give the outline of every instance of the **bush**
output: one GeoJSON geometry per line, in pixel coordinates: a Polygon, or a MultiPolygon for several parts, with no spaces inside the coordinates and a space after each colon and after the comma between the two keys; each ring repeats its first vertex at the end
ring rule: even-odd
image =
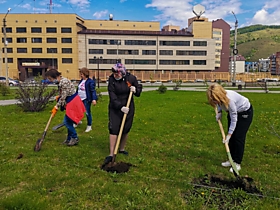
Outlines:
{"type": "Polygon", "coordinates": [[[160,94],[162,94],[166,92],[167,91],[167,87],[162,84],[161,84],[157,90],[160,94]]]}
{"type": "Polygon", "coordinates": [[[10,90],[8,86],[7,87],[5,83],[0,83],[0,91],[3,97],[4,96],[5,96],[10,93],[10,90]]]}
{"type": "Polygon", "coordinates": [[[16,104],[24,110],[22,111],[31,112],[37,112],[41,111],[45,109],[50,99],[56,95],[57,93],[57,89],[56,87],[51,89],[49,89],[47,85],[40,83],[39,83],[31,85],[27,84],[20,84],[18,89],[16,92],[16,98],[18,99],[20,103],[16,104]]]}
{"type": "Polygon", "coordinates": [[[173,90],[177,91],[181,86],[182,82],[182,80],[173,80],[173,83],[175,83],[175,87],[174,85],[173,90]]]}
{"type": "Polygon", "coordinates": [[[96,92],[98,99],[99,103],[100,102],[102,101],[102,93],[100,88],[96,88],[96,92]]]}

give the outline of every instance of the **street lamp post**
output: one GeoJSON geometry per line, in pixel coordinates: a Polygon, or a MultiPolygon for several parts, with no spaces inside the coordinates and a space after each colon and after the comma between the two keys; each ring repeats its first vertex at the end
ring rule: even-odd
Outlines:
{"type": "Polygon", "coordinates": [[[9,8],[6,14],[3,19],[3,25],[4,41],[4,46],[5,60],[6,76],[6,83],[7,87],[9,85],[8,72],[8,66],[7,51],[7,46],[8,42],[7,44],[6,33],[6,18],[8,14],[11,10],[11,8],[9,8]]]}
{"type": "Polygon", "coordinates": [[[97,77],[98,85],[98,89],[100,87],[100,83],[99,72],[99,65],[103,58],[102,56],[98,57],[94,56],[94,59],[97,63],[97,67],[98,73],[97,77]]]}
{"type": "Polygon", "coordinates": [[[233,11],[232,12],[234,16],[236,21],[235,22],[235,28],[234,43],[234,47],[233,51],[234,57],[234,67],[232,81],[232,86],[236,86],[236,57],[238,53],[237,46],[237,33],[238,21],[233,11]]]}

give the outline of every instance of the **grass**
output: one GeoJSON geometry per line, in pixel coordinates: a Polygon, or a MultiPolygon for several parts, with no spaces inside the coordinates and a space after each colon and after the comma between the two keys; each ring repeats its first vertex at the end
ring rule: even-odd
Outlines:
{"type": "MultiPolygon", "coordinates": [[[[221,175],[235,179],[233,175],[219,164],[227,158],[218,125],[215,121],[214,110],[206,102],[206,96],[204,92],[168,91],[164,94],[159,94],[155,91],[141,93],[141,98],[135,98],[136,111],[133,125],[126,148],[129,152],[130,156],[117,155],[117,160],[131,163],[136,166],[131,168],[129,172],[124,174],[107,173],[99,168],[108,152],[109,143],[107,126],[108,122],[107,112],[108,96],[103,96],[103,100],[92,108],[93,122],[93,131],[85,134],[86,120],[77,129],[80,140],[79,146],[69,147],[60,144],[66,137],[66,129],[62,128],[56,131],[49,130],[40,152],[34,152],[33,148],[37,139],[41,137],[52,108],[54,104],[50,104],[49,109],[40,113],[22,113],[16,105],[6,106],[0,106],[1,127],[0,152],[1,169],[0,174],[0,209],[131,209],[219,209],[221,202],[230,209],[280,209],[279,200],[272,197],[279,197],[280,183],[280,175],[279,156],[280,152],[279,125],[280,106],[278,94],[244,93],[253,104],[255,112],[254,120],[247,136],[246,146],[242,168],[240,172],[242,176],[248,175],[254,179],[258,188],[262,190],[263,198],[247,194],[240,190],[222,191],[224,197],[222,201],[215,200],[212,189],[204,188],[197,188],[191,184],[194,179],[209,174],[221,175]],[[21,159],[17,159],[20,153],[24,155],[21,159]]],[[[52,121],[50,127],[60,123],[64,113],[59,112],[52,121]]],[[[227,118],[223,117],[224,126],[227,118]]]]}

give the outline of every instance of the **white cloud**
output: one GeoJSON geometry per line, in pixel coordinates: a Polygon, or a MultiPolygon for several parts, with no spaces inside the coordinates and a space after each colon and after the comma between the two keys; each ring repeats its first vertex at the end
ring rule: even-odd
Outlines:
{"type": "Polygon", "coordinates": [[[108,10],[104,10],[102,11],[96,12],[92,15],[96,18],[99,19],[107,15],[108,14],[108,10]]]}
{"type": "Polygon", "coordinates": [[[270,2],[266,2],[264,6],[260,10],[256,11],[255,15],[253,16],[252,20],[248,21],[248,25],[256,24],[271,25],[280,25],[279,13],[280,7],[280,2],[278,1],[272,1],[270,2]]]}
{"type": "Polygon", "coordinates": [[[33,9],[33,6],[27,3],[26,4],[20,5],[18,7],[29,10],[33,9]]]}
{"type": "MultiPolygon", "coordinates": [[[[152,2],[146,5],[146,8],[154,8],[162,14],[155,16],[155,20],[160,21],[165,21],[165,25],[166,24],[178,25],[182,27],[187,27],[188,19],[195,16],[192,11],[193,8],[197,3],[191,0],[168,0],[170,1],[162,0],[152,0],[152,2]]],[[[240,0],[232,0],[228,1],[218,0],[203,0],[199,3],[205,7],[205,12],[203,16],[207,17],[210,21],[222,18],[224,19],[229,16],[232,16],[232,10],[237,14],[242,12],[240,0]]]]}
{"type": "Polygon", "coordinates": [[[83,9],[84,11],[84,9],[89,7],[90,5],[90,4],[89,0],[68,0],[68,3],[72,4],[74,6],[78,7],[79,9],[83,9]]]}
{"type": "Polygon", "coordinates": [[[120,3],[123,3],[127,1],[128,0],[120,0],[120,3]]]}
{"type": "Polygon", "coordinates": [[[0,4],[6,3],[6,0],[0,0],[0,4]]]}

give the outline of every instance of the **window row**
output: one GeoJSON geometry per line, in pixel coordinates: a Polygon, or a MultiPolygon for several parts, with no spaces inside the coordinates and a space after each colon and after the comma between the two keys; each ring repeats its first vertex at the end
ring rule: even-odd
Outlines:
{"type": "MultiPolygon", "coordinates": [[[[113,49],[107,49],[107,54],[110,55],[139,55],[139,50],[131,50],[113,49]]],[[[201,56],[205,56],[207,55],[207,51],[200,51],[182,50],[176,50],[176,55],[180,55],[201,56]]],[[[104,54],[104,50],[102,49],[89,49],[89,54],[104,54]]],[[[156,55],[156,50],[142,50],[142,55],[156,55]]],[[[159,54],[162,55],[173,55],[173,50],[159,50],[159,54]]]]}
{"type": "MultiPolygon", "coordinates": [[[[27,33],[27,30],[29,30],[25,27],[16,27],[16,28],[15,32],[18,33],[27,33]]],[[[42,28],[40,27],[31,27],[31,28],[30,32],[33,33],[42,33],[42,28]]],[[[46,27],[46,28],[45,32],[48,33],[57,33],[57,28],[55,27],[46,27]]],[[[72,28],[70,27],[62,27],[60,31],[62,33],[72,33],[72,28]]],[[[11,27],[6,27],[6,33],[13,33],[13,28],[11,27]]],[[[2,33],[4,32],[4,28],[2,26],[2,33]]]]}
{"type": "MultiPolygon", "coordinates": [[[[148,59],[143,60],[139,59],[125,59],[125,64],[136,65],[156,65],[156,60],[152,59],[146,60],[148,59]]],[[[190,65],[190,60],[159,60],[159,64],[162,65],[190,65]]],[[[206,65],[208,61],[204,60],[193,60],[192,65],[206,65]]],[[[116,59],[102,59],[101,63],[104,64],[114,64],[116,63],[116,59]]],[[[89,59],[89,64],[96,64],[98,63],[97,59],[89,59]]]]}
{"type": "MultiPolygon", "coordinates": [[[[71,58],[62,58],[61,62],[62,60],[62,63],[68,64],[66,63],[73,63],[73,59],[71,58]]],[[[13,61],[14,63],[13,58],[7,58],[8,63],[13,63],[13,61]]],[[[5,58],[3,58],[3,63],[5,63],[5,58]]]]}
{"type": "MultiPolygon", "coordinates": [[[[43,43],[43,39],[39,37],[32,37],[31,39],[30,37],[30,42],[33,43],[43,43]]],[[[16,38],[16,43],[28,43],[28,38],[22,37],[20,38],[16,38]]],[[[46,43],[57,43],[57,38],[46,38],[46,43]]],[[[61,43],[72,43],[72,38],[61,38],[61,43]]],[[[13,43],[13,39],[11,38],[6,38],[6,41],[9,43],[13,43]]],[[[4,43],[4,38],[2,38],[2,43],[4,43]]]]}
{"type": "MultiPolygon", "coordinates": [[[[61,48],[61,53],[68,54],[72,54],[72,48],[61,48]]],[[[16,52],[19,53],[27,53],[28,51],[28,49],[26,48],[16,48],[16,52]]],[[[58,53],[58,52],[57,48],[47,48],[46,51],[48,53],[58,53]]],[[[32,53],[43,53],[43,49],[41,48],[32,48],[32,53]]],[[[13,53],[13,48],[7,48],[7,53],[13,53]]],[[[4,53],[4,48],[2,48],[2,52],[4,53]]]]}
{"type": "MultiPolygon", "coordinates": [[[[122,41],[121,40],[109,39],[89,39],[88,42],[88,44],[102,45],[122,45],[122,41]]],[[[157,45],[157,41],[153,40],[124,40],[124,45],[138,45],[155,46],[157,45]]],[[[159,41],[159,45],[162,46],[190,46],[190,41],[159,41]]],[[[207,41],[193,41],[193,46],[207,46],[207,41]]]]}

